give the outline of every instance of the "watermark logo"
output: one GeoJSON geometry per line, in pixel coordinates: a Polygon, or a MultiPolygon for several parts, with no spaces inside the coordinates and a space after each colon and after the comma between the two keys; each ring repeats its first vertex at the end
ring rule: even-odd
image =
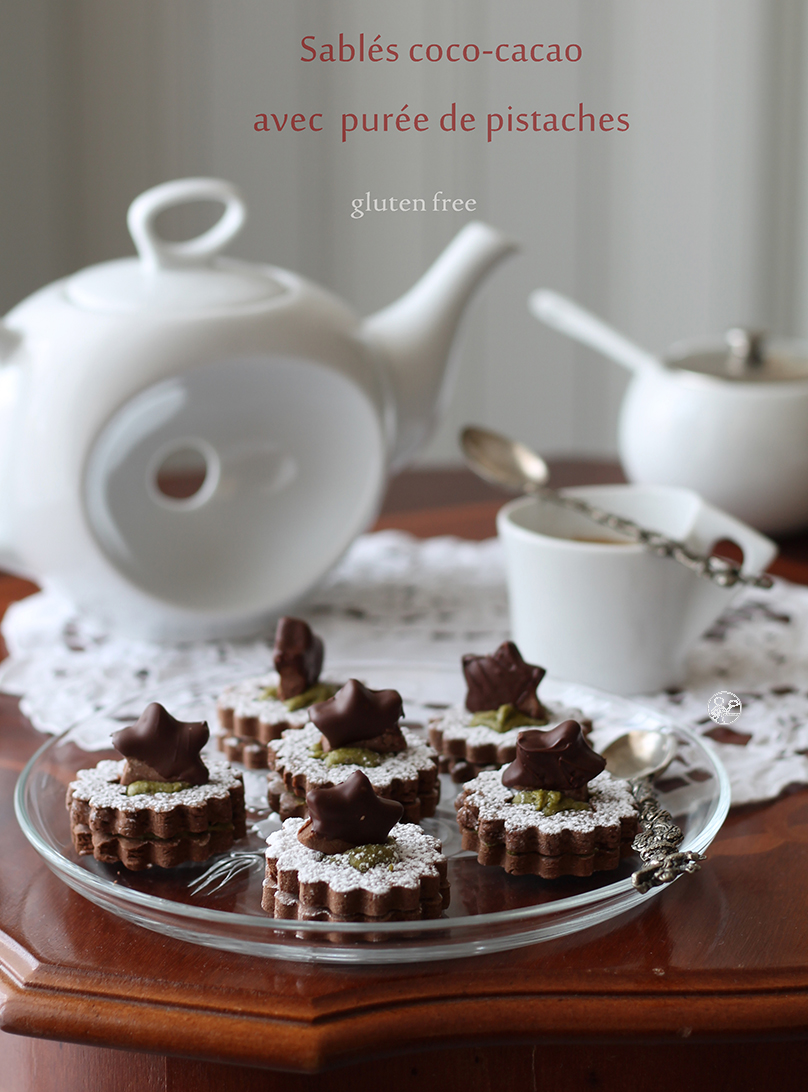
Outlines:
{"type": "Polygon", "coordinates": [[[707,706],[709,717],[719,725],[728,725],[733,723],[740,717],[742,710],[742,703],[736,694],[728,691],[720,691],[711,696],[707,706]]]}

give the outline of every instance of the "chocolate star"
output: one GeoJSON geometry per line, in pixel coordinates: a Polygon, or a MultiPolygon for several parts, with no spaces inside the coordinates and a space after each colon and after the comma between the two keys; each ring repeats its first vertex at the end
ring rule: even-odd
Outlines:
{"type": "Polygon", "coordinates": [[[127,760],[121,782],[125,786],[136,780],[181,781],[193,785],[201,785],[208,781],[208,771],[199,754],[209,738],[209,728],[206,722],[186,723],[178,721],[158,703],[150,703],[134,725],[115,732],[112,737],[113,745],[127,760]]]}
{"type": "Polygon", "coordinates": [[[543,668],[525,663],[516,645],[509,641],[501,644],[494,653],[486,656],[464,655],[461,659],[467,686],[466,708],[471,712],[495,710],[509,703],[526,715],[536,720],[547,719],[547,713],[536,695],[536,689],[545,673],[543,668]]]}
{"type": "Polygon", "coordinates": [[[511,788],[558,790],[573,799],[588,800],[587,783],[605,768],[605,759],[594,751],[585,739],[580,723],[568,719],[550,730],[533,729],[520,733],[517,743],[516,758],[502,773],[502,785],[511,788]]]}
{"type": "Polygon", "coordinates": [[[310,818],[299,831],[298,838],[304,845],[330,854],[344,852],[359,845],[384,844],[392,827],[401,819],[404,809],[400,802],[378,797],[366,775],[361,771],[357,771],[342,783],[330,788],[312,789],[305,795],[310,818]]]}
{"type": "Polygon", "coordinates": [[[359,680],[351,679],[330,699],[313,705],[310,710],[310,719],[321,731],[325,739],[324,750],[331,750],[350,745],[354,745],[384,753],[401,751],[407,747],[398,723],[403,713],[402,699],[398,692],[392,689],[376,691],[366,688],[359,680]]]}
{"type": "Polygon", "coordinates": [[[273,663],[280,677],[278,689],[278,698],[284,700],[298,696],[317,683],[322,667],[324,653],[322,640],[314,634],[305,621],[290,617],[282,617],[279,621],[276,630],[273,654],[273,663]]]}

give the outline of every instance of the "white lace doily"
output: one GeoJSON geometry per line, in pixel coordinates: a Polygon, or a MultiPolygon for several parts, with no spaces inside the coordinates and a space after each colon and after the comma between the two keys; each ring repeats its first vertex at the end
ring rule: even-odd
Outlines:
{"type": "MultiPolygon", "coordinates": [[[[446,537],[420,541],[398,531],[363,535],[321,585],[295,606],[295,612],[306,618],[325,641],[328,661],[392,660],[457,664],[463,652],[489,652],[509,636],[502,554],[497,540],[474,543],[446,537]]],[[[789,786],[808,782],[808,589],[779,581],[771,591],[744,590],[715,627],[700,640],[690,656],[686,687],[678,692],[642,696],[641,701],[712,738],[729,773],[735,805],[774,798],[789,786]],[[707,714],[708,699],[718,691],[731,691],[744,703],[740,718],[727,727],[717,726],[707,714]]],[[[70,605],[51,593],[41,593],[11,606],[2,626],[10,657],[0,665],[0,690],[21,696],[22,711],[43,731],[57,732],[109,705],[171,682],[192,688],[213,677],[231,680],[265,671],[270,666],[272,637],[243,642],[205,642],[166,646],[112,636],[75,614],[70,605]]]]}

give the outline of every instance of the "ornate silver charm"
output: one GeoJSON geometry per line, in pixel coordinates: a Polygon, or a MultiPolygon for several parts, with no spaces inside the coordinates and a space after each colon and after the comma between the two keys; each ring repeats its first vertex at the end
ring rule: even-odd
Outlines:
{"type": "Polygon", "coordinates": [[[642,828],[632,845],[644,862],[644,867],[634,872],[632,876],[633,886],[643,894],[651,888],[670,882],[683,874],[698,871],[704,855],[692,851],[682,852],[677,849],[685,836],[669,813],[662,808],[648,779],[642,778],[628,781],[640,811],[640,821],[642,828]]]}

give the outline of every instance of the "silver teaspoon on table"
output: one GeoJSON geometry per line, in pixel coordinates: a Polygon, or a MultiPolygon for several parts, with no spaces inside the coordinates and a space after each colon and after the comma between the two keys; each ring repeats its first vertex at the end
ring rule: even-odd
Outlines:
{"type": "Polygon", "coordinates": [[[643,867],[632,874],[632,882],[635,888],[643,893],[654,887],[670,882],[680,875],[697,871],[704,856],[695,852],[678,850],[685,836],[668,811],[662,808],[652,786],[652,779],[666,769],[675,756],[677,748],[675,736],[669,731],[630,731],[614,740],[600,752],[606,760],[606,770],[614,776],[628,781],[640,810],[641,830],[632,845],[643,861],[643,867]]]}
{"type": "Polygon", "coordinates": [[[668,557],[723,587],[729,587],[739,583],[765,588],[772,587],[773,580],[766,574],[743,574],[740,565],[726,559],[697,553],[684,544],[655,531],[643,528],[631,520],[618,516],[581,499],[561,494],[548,487],[549,471],[541,456],[523,444],[481,427],[470,426],[463,429],[460,436],[460,444],[469,467],[483,479],[516,491],[536,494],[560,506],[576,511],[597,524],[615,532],[655,554],[668,557]]]}

